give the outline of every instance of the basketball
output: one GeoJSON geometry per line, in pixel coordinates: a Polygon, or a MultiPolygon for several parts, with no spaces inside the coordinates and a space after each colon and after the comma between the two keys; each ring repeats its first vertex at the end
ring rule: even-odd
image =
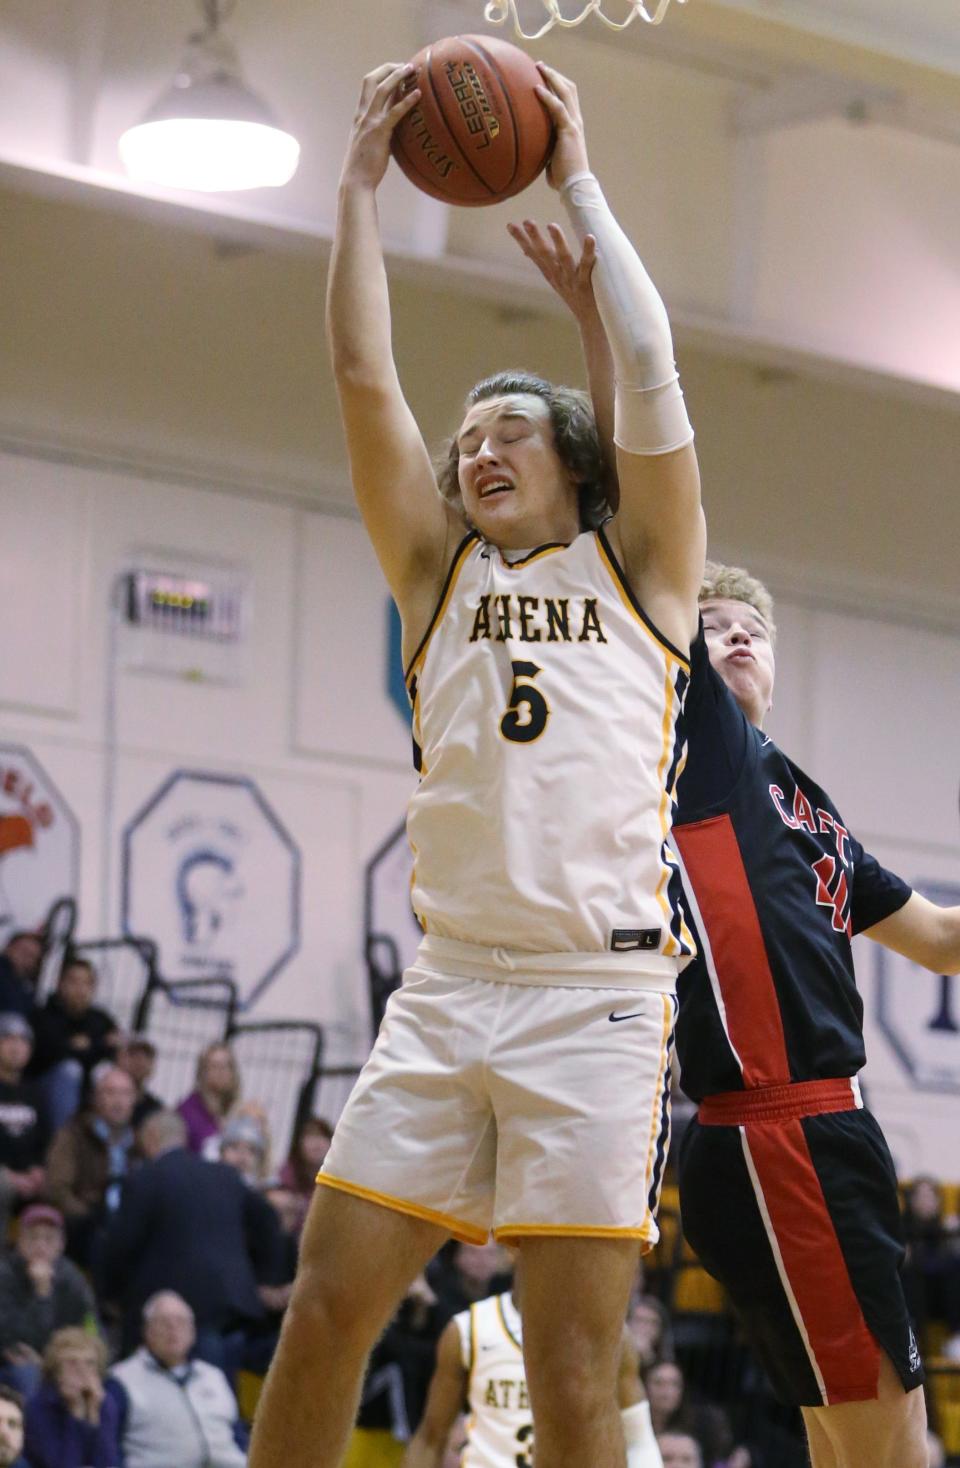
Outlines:
{"type": "Polygon", "coordinates": [[[534,61],[518,47],[490,36],[450,36],[428,46],[411,59],[416,71],[412,82],[422,93],[414,109],[403,118],[393,134],[392,153],[406,176],[424,192],[446,202],[468,207],[498,203],[524,190],[540,173],[547,163],[553,144],[553,125],[534,88],[542,81],[534,61]]]}

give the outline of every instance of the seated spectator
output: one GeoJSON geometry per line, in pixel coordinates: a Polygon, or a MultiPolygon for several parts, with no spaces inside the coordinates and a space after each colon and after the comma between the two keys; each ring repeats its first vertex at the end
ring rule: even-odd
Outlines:
{"type": "Polygon", "coordinates": [[[22,1454],[24,1439],[24,1425],[23,1400],[19,1392],[0,1383],[0,1468],[30,1468],[22,1454]]]}
{"type": "Polygon", "coordinates": [[[104,1061],[113,1059],[119,1031],[111,1014],[93,1004],[97,978],[93,965],[85,959],[68,956],[63,965],[56,989],[34,1019],[35,1043],[31,1072],[40,1078],[51,1131],[60,1128],[77,1112],[93,1070],[104,1061]]]}
{"type": "Polygon", "coordinates": [[[0,1370],[0,1376],[29,1397],[39,1384],[42,1354],[53,1332],[67,1326],[95,1326],[96,1306],[90,1286],[75,1265],[63,1257],[65,1239],[64,1220],[57,1210],[46,1204],[32,1204],[21,1214],[15,1248],[0,1260],[0,1354],[5,1364],[0,1370]]]}
{"type": "Polygon", "coordinates": [[[274,1181],[264,1184],[263,1194],[276,1215],[281,1234],[281,1279],[284,1285],[293,1280],[295,1274],[299,1249],[299,1239],[303,1221],[302,1201],[298,1194],[274,1181]]]}
{"type": "Polygon", "coordinates": [[[43,1164],[48,1138],[48,1130],[42,1114],[39,1094],[35,1083],[22,1079],[33,1049],[33,1033],[28,1021],[17,1011],[0,1012],[0,1240],[6,1237],[10,1213],[18,1206],[36,1197],[43,1186],[45,1174],[43,1164]]]}
{"type": "Polygon", "coordinates": [[[657,1439],[663,1462],[663,1468],[704,1468],[704,1460],[700,1445],[695,1437],[687,1433],[676,1431],[667,1431],[660,1434],[657,1439]]]}
{"type": "Polygon", "coordinates": [[[15,1011],[31,1021],[36,1007],[36,988],[44,952],[44,941],[36,932],[19,931],[12,934],[0,955],[0,1011],[6,1012],[15,1011]]]}
{"type": "Polygon", "coordinates": [[[261,1125],[250,1115],[238,1115],[228,1121],[220,1135],[219,1158],[235,1169],[249,1186],[256,1189],[262,1186],[267,1177],[268,1140],[261,1125]]]}
{"type": "Polygon", "coordinates": [[[317,1173],[329,1150],[334,1130],[330,1123],[322,1117],[307,1116],[300,1121],[295,1130],[288,1157],[279,1174],[281,1184],[296,1193],[302,1200],[304,1215],[315,1190],[317,1173]]]}
{"type": "Polygon", "coordinates": [[[243,1468],[247,1457],[238,1439],[243,1435],[239,1424],[237,1403],[222,1370],[205,1362],[189,1360],[195,1340],[194,1316],[188,1304],[175,1292],[163,1291],[149,1298],[143,1309],[143,1345],[131,1356],[114,1367],[112,1377],[124,1390],[122,1442],[124,1468],[243,1468]]]}
{"type": "Polygon", "coordinates": [[[946,1214],[941,1186],[934,1178],[923,1175],[916,1178],[904,1189],[903,1226],[907,1250],[903,1273],[904,1287],[911,1313],[920,1332],[931,1319],[946,1324],[952,1336],[960,1331],[960,1226],[956,1217],[946,1214]]]}
{"type": "Polygon", "coordinates": [[[147,1036],[134,1033],[121,1038],[117,1046],[116,1064],[130,1075],[135,1087],[135,1101],[131,1121],[134,1131],[138,1130],[142,1122],[153,1112],[162,1108],[164,1104],[161,1099],[148,1089],[148,1084],[156,1068],[157,1048],[147,1036]]]}
{"type": "Polygon", "coordinates": [[[373,1349],[367,1367],[356,1424],[358,1435],[367,1436],[371,1447],[387,1432],[395,1442],[407,1442],[420,1423],[436,1361],[437,1341],[447,1321],[425,1276],[421,1274],[415,1278],[399,1308],[373,1349]]]}
{"type": "Polygon", "coordinates": [[[130,1177],[121,1206],[108,1231],[105,1254],[105,1290],[123,1306],[123,1351],[130,1354],[139,1344],[143,1303],[158,1291],[172,1290],[184,1298],[193,1310],[198,1332],[198,1354],[218,1365],[233,1365],[241,1356],[246,1330],[264,1320],[265,1310],[257,1285],[276,1283],[279,1250],[277,1222],[268,1205],[224,1162],[205,1162],[186,1148],[186,1127],[181,1115],[164,1110],[147,1117],[138,1136],[146,1162],[130,1177]]]}
{"type": "Polygon", "coordinates": [[[67,1253],[83,1267],[93,1267],[98,1239],[107,1220],[119,1205],[122,1185],[131,1165],[134,1142],[131,1120],[134,1102],[134,1084],[127,1072],[109,1064],[94,1077],[91,1105],[68,1121],[55,1135],[48,1154],[46,1191],[52,1203],[64,1214],[67,1226],[67,1253]]]}
{"type": "Polygon", "coordinates": [[[671,1362],[662,1362],[650,1368],[643,1374],[654,1432],[661,1441],[664,1434],[672,1433],[693,1438],[699,1445],[706,1468],[712,1468],[730,1452],[734,1446],[732,1430],[726,1415],[720,1407],[701,1403],[691,1403],[686,1396],[686,1386],[681,1366],[671,1362]]]}
{"type": "Polygon", "coordinates": [[[512,1273],[509,1257],[501,1246],[492,1241],[478,1246],[462,1243],[447,1243],[427,1268],[426,1277],[436,1296],[441,1314],[445,1320],[466,1309],[474,1302],[493,1294],[499,1293],[509,1287],[512,1273]]]}
{"type": "Polygon", "coordinates": [[[122,1460],[119,1435],[122,1397],[119,1386],[104,1382],[107,1354],[103,1340],[80,1328],[68,1327],[53,1334],[44,1353],[44,1382],[26,1405],[25,1420],[26,1457],[32,1468],[115,1468],[122,1460]]]}
{"type": "Polygon", "coordinates": [[[178,1105],[177,1110],[184,1120],[187,1131],[187,1146],[192,1152],[201,1153],[209,1140],[218,1138],[228,1117],[239,1100],[241,1088],[239,1074],[233,1054],[229,1046],[222,1042],[214,1042],[202,1051],[197,1061],[195,1089],[178,1105]]]}
{"type": "Polygon", "coordinates": [[[641,1373],[650,1367],[663,1361],[673,1361],[675,1356],[670,1315],[665,1305],[653,1296],[641,1294],[633,1298],[628,1312],[627,1325],[637,1350],[641,1373]]]}

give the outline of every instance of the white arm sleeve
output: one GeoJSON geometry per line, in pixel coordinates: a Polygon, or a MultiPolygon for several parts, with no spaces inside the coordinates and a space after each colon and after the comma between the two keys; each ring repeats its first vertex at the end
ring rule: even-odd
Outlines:
{"type": "Polygon", "coordinates": [[[680,448],[694,440],[674,362],[672,337],[665,306],[630,241],[616,221],[594,175],[585,171],[567,178],[560,191],[572,225],[581,243],[588,233],[596,239],[597,258],[593,273],[595,297],[613,355],[615,374],[615,441],[623,451],[644,455],[664,454],[680,448]]]}
{"type": "Polygon", "coordinates": [[[626,1458],[627,1468],[663,1468],[662,1456],[653,1431],[648,1402],[644,1401],[620,1412],[626,1447],[626,1458]]]}

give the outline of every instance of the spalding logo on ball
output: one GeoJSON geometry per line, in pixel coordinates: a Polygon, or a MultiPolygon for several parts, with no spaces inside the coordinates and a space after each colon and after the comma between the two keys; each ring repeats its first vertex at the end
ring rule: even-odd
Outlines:
{"type": "Polygon", "coordinates": [[[527,188],[546,166],[554,143],[553,123],[534,89],[543,81],[533,60],[517,47],[496,38],[468,35],[447,37],[423,49],[410,61],[416,72],[410,83],[421,90],[421,98],[395,129],[392,140],[393,155],[406,176],[423,191],[446,202],[466,206],[487,205],[505,200],[527,188]]]}

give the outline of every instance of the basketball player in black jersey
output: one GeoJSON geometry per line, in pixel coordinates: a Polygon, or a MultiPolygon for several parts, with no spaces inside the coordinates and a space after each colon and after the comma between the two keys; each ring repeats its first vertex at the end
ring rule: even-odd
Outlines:
{"type": "MultiPolygon", "coordinates": [[[[922,1366],[898,1275],[903,1251],[895,1170],[880,1128],[861,1102],[856,1075],[865,1062],[861,1002],[854,980],[850,938],[861,932],[937,973],[960,973],[960,908],[938,908],[865,853],[826,794],[761,732],[773,691],[775,627],[770,593],[740,569],[709,566],[701,594],[702,632],[693,646],[685,713],[688,753],[673,827],[698,936],[699,955],[680,976],[676,1038],[683,1088],[700,1107],[680,1150],[680,1189],[684,1231],[707,1269],[725,1285],[780,1398],[802,1408],[814,1468],[923,1468],[927,1459],[922,1366]]],[[[600,424],[607,420],[609,393],[601,327],[589,296],[590,253],[577,266],[557,226],[548,239],[530,221],[510,232],[578,317],[600,424]]]]}

